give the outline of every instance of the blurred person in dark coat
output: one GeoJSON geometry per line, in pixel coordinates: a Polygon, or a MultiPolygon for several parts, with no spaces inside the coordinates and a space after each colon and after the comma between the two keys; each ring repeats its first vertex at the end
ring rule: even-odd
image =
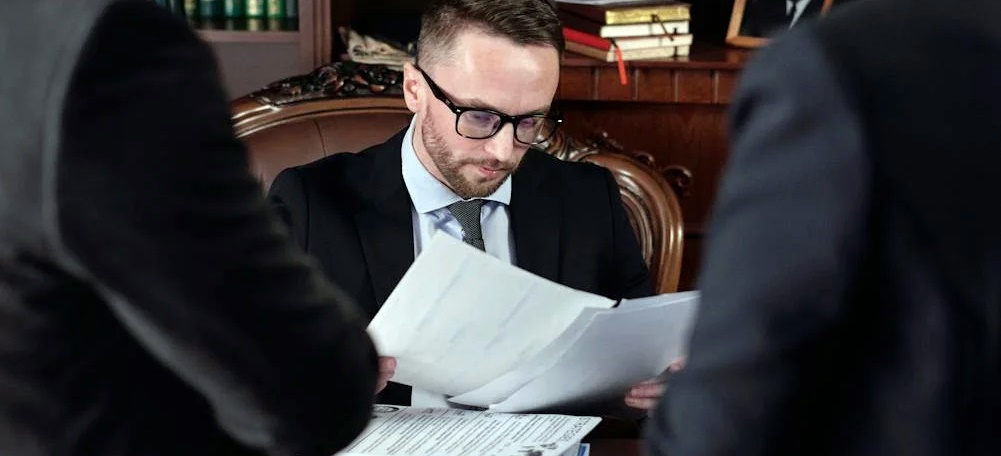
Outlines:
{"type": "Polygon", "coordinates": [[[330,455],[351,441],[369,420],[377,374],[377,356],[353,305],[306,261],[267,206],[239,142],[233,138],[228,109],[210,50],[181,19],[146,0],[6,0],[0,4],[0,258],[0,456],[83,455],[330,455]]]}
{"type": "Polygon", "coordinates": [[[733,147],[708,239],[707,254],[701,275],[702,303],[691,342],[687,367],[674,378],[647,428],[651,454],[676,456],[739,455],[1001,455],[1001,216],[998,211],[1001,178],[1001,1],[867,0],[840,7],[818,23],[785,34],[746,68],[731,112],[733,147]]]}

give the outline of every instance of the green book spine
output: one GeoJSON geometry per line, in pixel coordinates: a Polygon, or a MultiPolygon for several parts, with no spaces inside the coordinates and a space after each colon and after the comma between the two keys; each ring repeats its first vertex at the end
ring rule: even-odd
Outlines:
{"type": "Polygon", "coordinates": [[[266,0],[245,0],[245,13],[246,17],[251,18],[264,18],[266,15],[266,0]]]}
{"type": "Polygon", "coordinates": [[[285,14],[288,19],[298,18],[298,11],[299,13],[298,4],[298,0],[285,0],[285,14]]]}
{"type": "Polygon", "coordinates": [[[267,9],[266,13],[268,18],[275,19],[285,19],[285,10],[286,0],[267,0],[267,9]]]}
{"type": "Polygon", "coordinates": [[[267,25],[264,18],[246,18],[246,31],[267,31],[267,25]]]}
{"type": "MultiPolygon", "coordinates": [[[[186,17],[191,18],[198,17],[199,13],[199,0],[184,0],[184,12],[186,17]]],[[[200,0],[204,2],[209,0],[200,0]]]]}
{"type": "Polygon", "coordinates": [[[267,31],[286,31],[290,30],[284,19],[268,18],[267,21],[267,31]]]}
{"type": "Polygon", "coordinates": [[[224,13],[227,18],[241,18],[245,16],[245,6],[246,4],[245,0],[224,0],[224,13]]]}
{"type": "Polygon", "coordinates": [[[199,11],[202,18],[221,19],[224,17],[224,7],[223,0],[199,0],[199,11]]]}

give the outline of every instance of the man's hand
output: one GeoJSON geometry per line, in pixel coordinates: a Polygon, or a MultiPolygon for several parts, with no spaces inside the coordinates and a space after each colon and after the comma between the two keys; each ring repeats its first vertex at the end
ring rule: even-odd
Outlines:
{"type": "Polygon", "coordinates": [[[375,392],[377,394],[383,390],[395,373],[397,362],[394,357],[379,357],[379,376],[375,392]]]}
{"type": "Polygon", "coordinates": [[[680,358],[672,363],[662,375],[640,383],[632,387],[625,397],[625,402],[628,406],[639,409],[650,410],[656,406],[666,390],[667,386],[666,382],[669,375],[682,369],[684,365],[684,358],[680,358]]]}

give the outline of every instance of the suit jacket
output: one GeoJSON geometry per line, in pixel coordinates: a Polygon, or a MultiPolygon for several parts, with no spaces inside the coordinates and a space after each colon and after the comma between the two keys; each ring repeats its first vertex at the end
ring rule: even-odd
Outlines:
{"type": "Polygon", "coordinates": [[[651,454],[678,456],[707,455],[1000,455],[1001,379],[1001,222],[997,209],[1001,157],[1001,33],[994,22],[1001,16],[1001,3],[991,0],[971,0],[959,7],[934,0],[871,0],[848,5],[814,25],[782,37],[747,67],[732,110],[733,146],[710,231],[699,284],[703,294],[686,369],[676,377],[648,427],[651,454]]]}
{"type": "MultiPolygon", "coordinates": [[[[328,276],[358,302],[371,319],[414,260],[414,237],[410,198],[401,173],[401,148],[404,131],[384,143],[355,154],[347,153],[335,154],[309,164],[285,170],[277,176],[270,190],[270,197],[276,209],[290,226],[293,238],[322,265],[328,276]]],[[[539,276],[578,289],[615,299],[650,295],[653,291],[647,268],[621,202],[618,187],[610,172],[593,164],[563,162],[539,150],[529,149],[512,179],[513,187],[509,209],[517,266],[539,276]]],[[[409,404],[409,391],[390,388],[381,400],[399,404],[409,404]]]]}
{"type": "Polygon", "coordinates": [[[227,105],[212,54],[183,21],[147,0],[8,0],[0,5],[0,100],[0,232],[0,454],[13,456],[86,455],[330,455],[353,439],[369,419],[377,369],[375,351],[350,300],[329,285],[291,241],[261,195],[240,143],[234,139],[227,105]]]}

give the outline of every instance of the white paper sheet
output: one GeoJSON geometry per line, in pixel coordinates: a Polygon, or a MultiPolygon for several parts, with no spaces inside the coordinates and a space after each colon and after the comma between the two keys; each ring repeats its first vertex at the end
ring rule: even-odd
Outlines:
{"type": "Polygon", "coordinates": [[[530,359],[525,360],[517,367],[493,380],[481,387],[463,394],[449,398],[449,402],[470,406],[487,408],[490,404],[498,403],[502,401],[536,377],[542,374],[560,359],[576,342],[590,324],[595,315],[600,312],[609,312],[609,309],[585,309],[564,332],[548,346],[530,359]]]}
{"type": "Polygon", "coordinates": [[[467,455],[522,456],[528,454],[540,456],[559,456],[579,444],[580,440],[600,422],[600,418],[557,415],[530,415],[495,413],[452,409],[414,408],[396,406],[376,405],[373,414],[373,419],[360,436],[337,455],[343,456],[368,456],[383,455],[406,456],[463,456],[467,455]]]}
{"type": "MultiPolygon", "coordinates": [[[[633,301],[625,300],[618,308],[594,313],[581,333],[575,337],[559,356],[549,358],[537,357],[520,365],[515,371],[496,380],[502,382],[509,378],[529,379],[518,386],[503,400],[491,403],[466,401],[468,405],[489,406],[490,410],[511,412],[541,410],[599,401],[623,395],[633,384],[653,377],[660,373],[672,362],[686,353],[688,340],[699,297],[697,292],[656,296],[633,301]]],[[[492,383],[481,389],[493,388],[492,383]]],[[[467,400],[461,396],[452,400],[467,400]]],[[[554,347],[546,351],[557,351],[554,347]]]]}
{"type": "Polygon", "coordinates": [[[507,372],[545,348],[565,330],[585,308],[611,308],[615,301],[554,283],[498,260],[443,233],[437,233],[415,261],[370,324],[368,330],[381,354],[396,357],[398,363],[393,380],[442,394],[459,395],[480,387],[507,372]]]}

